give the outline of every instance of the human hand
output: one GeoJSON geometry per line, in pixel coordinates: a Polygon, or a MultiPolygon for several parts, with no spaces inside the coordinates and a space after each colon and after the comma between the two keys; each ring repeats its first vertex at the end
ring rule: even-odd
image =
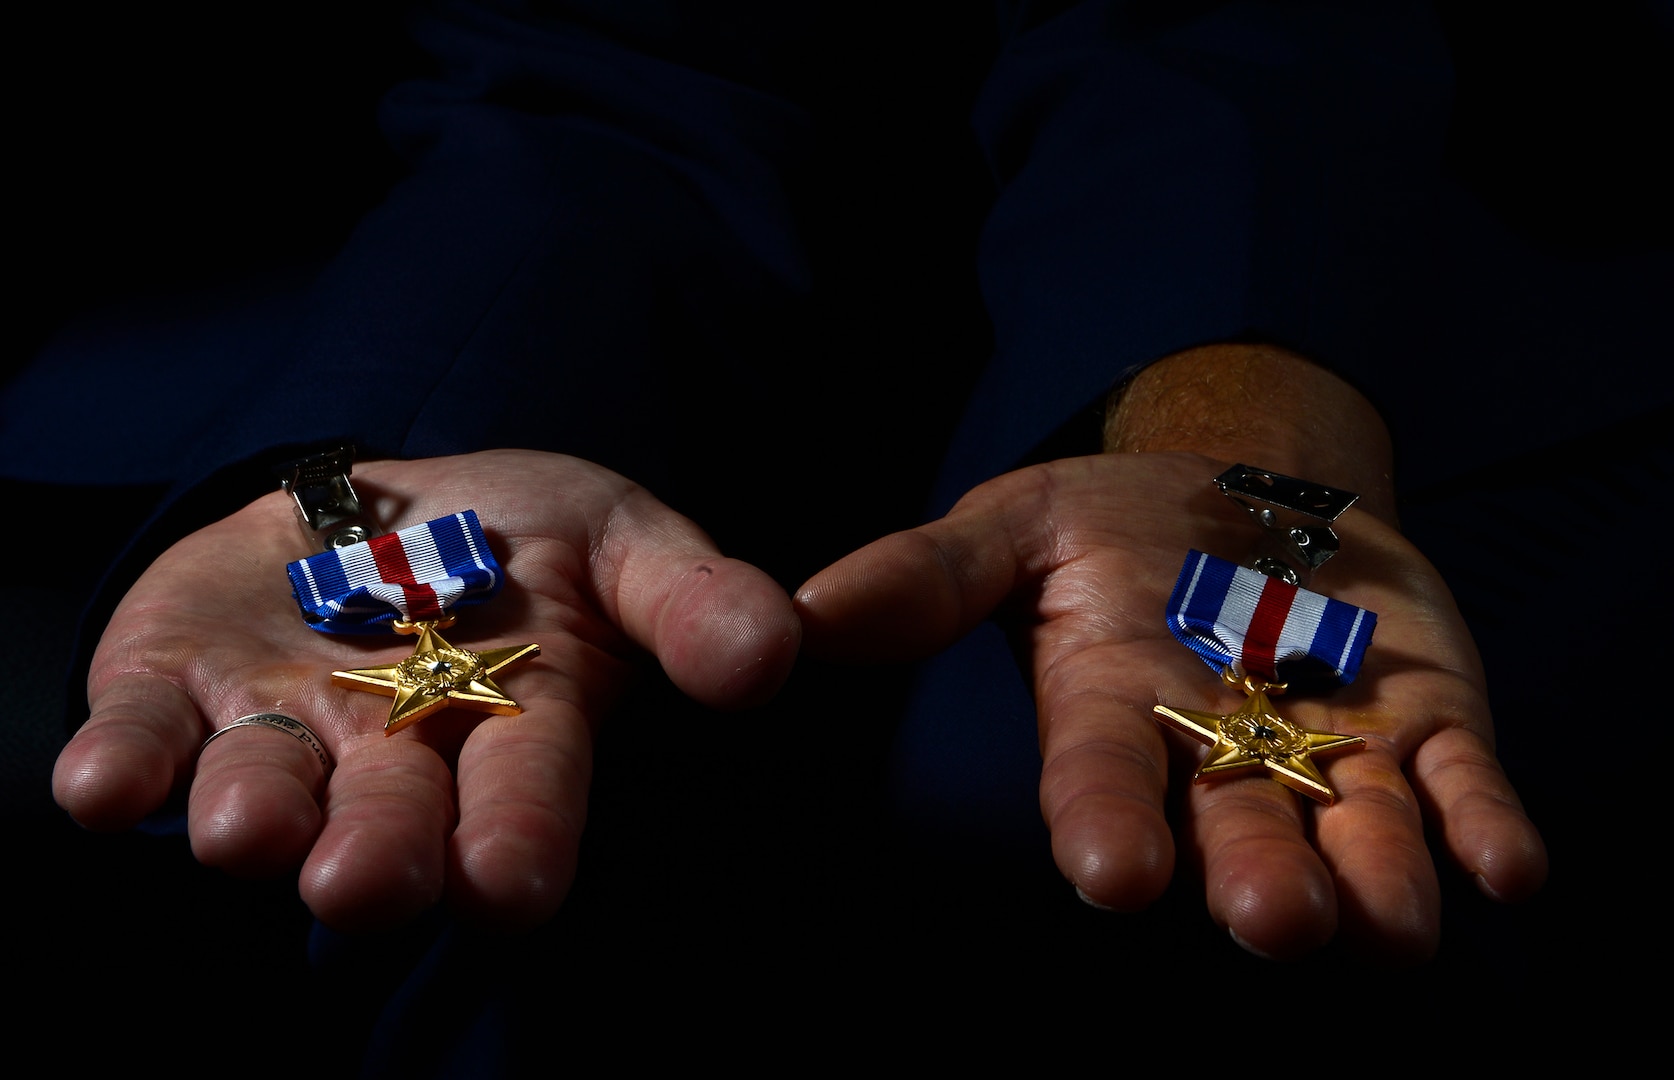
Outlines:
{"type": "Polygon", "coordinates": [[[1483,676],[1474,646],[1444,584],[1422,556],[1389,525],[1356,508],[1334,522],[1343,550],[1312,579],[1312,589],[1378,613],[1377,629],[1357,681],[1330,694],[1278,697],[1277,711],[1300,727],[1361,735],[1366,747],[1317,760],[1338,797],[1332,806],[1316,805],[1262,774],[1190,784],[1206,748],[1157,722],[1154,705],[1230,714],[1242,701],[1165,626],[1166,603],[1189,548],[1241,562],[1260,536],[1246,515],[1210,483],[1230,463],[1184,453],[1139,453],[1062,460],[1004,475],[973,490],[942,520],[881,539],[817,574],[796,595],[809,654],[854,662],[918,659],[950,644],[991,614],[1005,628],[1036,701],[1042,760],[1040,804],[1060,872],[1093,904],[1131,912],[1158,900],[1175,869],[1177,843],[1199,867],[1211,916],[1249,950],[1275,958],[1298,958],[1338,936],[1384,961],[1408,962],[1432,955],[1439,941],[1440,891],[1423,826],[1434,825],[1448,854],[1491,896],[1515,901],[1537,890],[1546,872],[1545,848],[1495,757],[1483,676]],[[1166,816],[1178,804],[1177,836],[1166,816]]]}
{"type": "Polygon", "coordinates": [[[719,708],[747,707],[771,697],[789,673],[801,637],[789,599],[769,575],[720,553],[697,527],[621,476],[577,459],[525,451],[495,451],[450,458],[359,463],[355,470],[356,493],[389,530],[475,508],[509,583],[492,602],[464,609],[446,637],[456,646],[478,650],[538,642],[540,655],[494,677],[523,712],[500,716],[450,707],[386,737],[390,699],[332,685],[331,672],[397,662],[413,651],[411,637],[328,635],[307,627],[290,592],[285,565],[308,554],[289,495],[277,491],[179,542],[147,570],[118,606],[93,656],[88,685],[91,716],[60,754],[52,781],[56,799],[78,822],[97,831],[131,828],[189,783],[186,823],[196,858],[240,876],[271,876],[300,869],[300,894],[317,917],[338,930],[402,923],[443,899],[469,917],[512,928],[535,925],[557,910],[572,880],[586,811],[594,732],[646,652],[655,656],[676,686],[699,702],[719,708]],[[304,743],[272,728],[244,727],[203,746],[206,737],[238,716],[279,711],[307,723],[336,758],[329,777],[304,743]]]}

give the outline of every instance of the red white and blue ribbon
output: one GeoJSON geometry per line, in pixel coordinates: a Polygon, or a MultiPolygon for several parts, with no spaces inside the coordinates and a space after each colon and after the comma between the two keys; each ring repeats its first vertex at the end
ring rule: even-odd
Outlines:
{"type": "Polygon", "coordinates": [[[293,562],[287,568],[295,596],[307,623],[322,632],[359,634],[393,632],[394,621],[421,622],[443,619],[452,609],[486,601],[500,591],[505,577],[487,544],[475,511],[468,510],[293,562]]]}
{"type": "Polygon", "coordinates": [[[1217,673],[1228,668],[1272,682],[1299,685],[1332,681],[1345,685],[1355,678],[1377,622],[1375,613],[1308,591],[1262,573],[1194,550],[1189,553],[1168,604],[1168,624],[1175,637],[1201,656],[1217,673]]]}

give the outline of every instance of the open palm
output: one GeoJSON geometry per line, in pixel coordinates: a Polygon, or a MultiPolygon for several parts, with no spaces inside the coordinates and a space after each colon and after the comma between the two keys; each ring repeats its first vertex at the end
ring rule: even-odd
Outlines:
{"type": "Polygon", "coordinates": [[[327,635],[305,625],[286,580],[286,564],[308,555],[289,497],[277,492],[179,542],[151,566],[121,602],[96,649],[89,677],[90,718],[61,753],[54,776],[55,797],[82,825],[98,829],[130,828],[189,784],[187,825],[198,859],[244,876],[300,872],[300,893],[318,918],[341,930],[403,921],[445,898],[463,913],[506,926],[531,926],[554,913],[572,881],[586,811],[594,731],[645,656],[655,656],[676,685],[699,702],[722,708],[755,705],[777,690],[793,664],[801,634],[788,597],[764,572],[721,555],[700,529],[621,476],[574,458],[533,452],[496,451],[450,458],[362,463],[354,475],[363,502],[391,530],[467,509],[476,510],[510,583],[490,604],[464,609],[447,639],[471,650],[538,643],[539,655],[494,677],[522,711],[507,716],[451,707],[386,736],[391,699],[332,684],[331,672],[392,664],[412,652],[412,638],[327,635]],[[260,712],[288,713],[314,729],[336,761],[328,777],[309,747],[278,730],[247,726],[203,746],[204,739],[239,716],[260,712]]]}
{"type": "Polygon", "coordinates": [[[1496,759],[1482,671],[1473,644],[1439,575],[1394,529],[1355,509],[1336,521],[1343,552],[1316,575],[1312,589],[1378,613],[1377,630],[1357,681],[1333,694],[1275,698],[1280,713],[1301,727],[1362,736],[1366,746],[1319,762],[1339,797],[1330,806],[1316,805],[1261,774],[1189,785],[1173,828],[1168,819],[1168,785],[1189,782],[1205,746],[1158,723],[1155,705],[1228,714],[1243,701],[1165,626],[1165,606],[1188,549],[1239,562],[1257,545],[1253,524],[1209,483],[1229,464],[1190,454],[1142,453],[1070,459],[1013,472],[976,488],[940,521],[881,539],[817,574],[796,595],[810,653],[852,660],[905,660],[941,649],[991,615],[1006,629],[1036,701],[1042,759],[1040,800],[1058,866],[1090,902],[1122,910],[1140,909],[1159,898],[1174,872],[1177,844],[1201,865],[1210,914],[1250,950],[1277,958],[1304,955],[1339,933],[1383,959],[1404,963],[1431,955],[1439,942],[1439,885],[1425,837],[1426,820],[1440,831],[1448,855],[1495,897],[1518,900],[1538,888],[1546,872],[1545,849],[1496,759]]]}

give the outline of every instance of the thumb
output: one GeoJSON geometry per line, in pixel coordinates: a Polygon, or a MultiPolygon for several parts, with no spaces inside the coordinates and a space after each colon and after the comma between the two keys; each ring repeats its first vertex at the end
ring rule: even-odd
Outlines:
{"type": "Polygon", "coordinates": [[[922,659],[954,643],[984,619],[1007,597],[1017,580],[1018,560],[1000,530],[962,527],[958,518],[947,518],[931,525],[887,536],[847,556],[816,574],[797,591],[794,605],[803,622],[809,653],[825,659],[855,662],[901,662],[922,659]]]}
{"type": "Polygon", "coordinates": [[[766,702],[787,680],[802,642],[802,627],[785,590],[767,573],[748,563],[723,556],[698,526],[641,491],[618,508],[611,541],[595,556],[594,570],[601,597],[614,612],[619,625],[636,643],[653,652],[676,687],[696,701],[717,708],[746,708],[766,702]]]}

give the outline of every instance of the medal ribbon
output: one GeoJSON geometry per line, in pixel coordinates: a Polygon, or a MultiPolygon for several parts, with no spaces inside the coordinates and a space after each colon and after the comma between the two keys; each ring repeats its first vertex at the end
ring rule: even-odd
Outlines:
{"type": "Polygon", "coordinates": [[[1176,638],[1197,653],[1218,673],[1229,667],[1273,683],[1307,684],[1331,681],[1346,685],[1355,678],[1376,624],[1377,614],[1300,588],[1256,571],[1193,550],[1189,553],[1168,603],[1168,626],[1176,638]]]}
{"type": "Polygon", "coordinates": [[[361,634],[392,632],[396,619],[413,622],[441,620],[454,608],[484,602],[498,593],[505,577],[487,544],[475,511],[468,510],[293,562],[286,567],[303,617],[316,630],[332,633],[361,634]]]}

